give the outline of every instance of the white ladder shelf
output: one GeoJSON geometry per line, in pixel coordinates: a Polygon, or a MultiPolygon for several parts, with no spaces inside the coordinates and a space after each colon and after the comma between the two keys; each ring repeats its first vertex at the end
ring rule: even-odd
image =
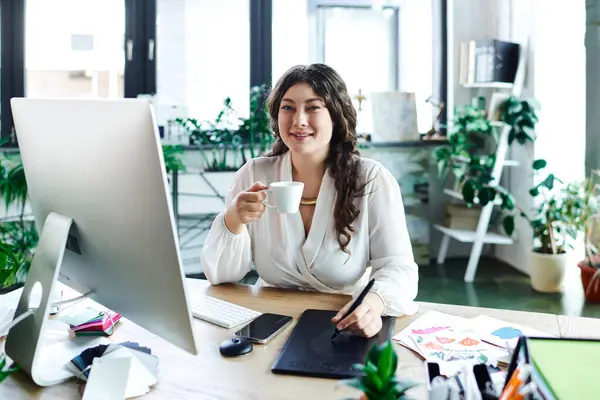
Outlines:
{"type": "MultiPolygon", "coordinates": [[[[493,207],[498,203],[490,202],[482,207],[476,230],[472,231],[460,229],[454,229],[439,225],[434,225],[435,230],[440,231],[443,235],[437,259],[437,264],[444,264],[451,238],[460,242],[473,244],[471,250],[467,267],[464,278],[465,282],[469,283],[473,282],[477,269],[482,250],[484,244],[496,244],[509,245],[513,243],[512,238],[496,233],[488,232],[489,224],[492,215],[493,207]]],[[[492,170],[490,186],[498,185],[504,168],[518,165],[515,161],[507,160],[506,156],[509,150],[508,137],[511,127],[503,122],[492,122],[491,126],[501,129],[495,153],[496,159],[492,170]]],[[[521,45],[519,61],[514,84],[506,83],[474,83],[464,84],[463,87],[480,89],[484,88],[497,90],[510,89],[513,96],[519,98],[523,87],[525,74],[525,60],[527,56],[527,49],[525,45],[521,45]]],[[[444,193],[453,198],[462,200],[462,194],[449,189],[444,189],[444,193]]]]}

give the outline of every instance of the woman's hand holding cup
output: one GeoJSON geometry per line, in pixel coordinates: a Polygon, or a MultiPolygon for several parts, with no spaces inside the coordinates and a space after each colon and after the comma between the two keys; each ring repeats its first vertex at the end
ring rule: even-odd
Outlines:
{"type": "Polygon", "coordinates": [[[254,183],[251,187],[244,191],[239,193],[235,196],[225,214],[225,223],[227,227],[232,233],[237,234],[241,233],[245,225],[250,222],[255,221],[261,218],[265,211],[266,206],[263,202],[267,196],[264,190],[268,189],[268,186],[259,181],[254,183]]]}

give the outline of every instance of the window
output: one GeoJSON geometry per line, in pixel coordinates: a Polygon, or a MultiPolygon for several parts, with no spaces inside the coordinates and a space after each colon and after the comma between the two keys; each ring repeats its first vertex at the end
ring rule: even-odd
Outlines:
{"type": "Polygon", "coordinates": [[[272,69],[273,85],[291,67],[295,65],[303,65],[309,63],[309,26],[307,0],[273,0],[272,35],[272,69]]]}
{"type": "Polygon", "coordinates": [[[231,98],[232,104],[241,116],[247,116],[249,112],[250,77],[249,0],[229,0],[225,2],[189,0],[158,0],[157,53],[157,102],[166,107],[183,106],[180,116],[195,118],[201,121],[214,120],[223,107],[224,101],[227,97],[231,98]]]}
{"type": "Polygon", "coordinates": [[[359,88],[371,92],[390,91],[398,88],[398,33],[398,12],[397,8],[374,9],[370,7],[360,7],[318,6],[316,15],[317,21],[318,37],[317,41],[318,61],[329,65],[337,70],[343,77],[350,93],[358,93],[359,88]]]}
{"type": "MultiPolygon", "coordinates": [[[[351,95],[356,99],[359,89],[367,98],[359,115],[359,130],[367,132],[373,130],[369,93],[394,90],[415,93],[417,110],[418,130],[423,134],[432,126],[432,109],[426,101],[433,93],[433,13],[431,1],[415,0],[406,0],[399,2],[388,2],[389,6],[383,5],[381,1],[363,0],[308,0],[309,62],[323,62],[329,64],[338,71],[346,82],[351,95]]],[[[303,51],[302,42],[298,40],[300,53],[303,51]]],[[[299,20],[299,25],[302,32],[303,21],[299,20]]],[[[274,47],[274,60],[278,58],[274,47]]],[[[274,61],[274,72],[278,64],[274,61]]]]}
{"type": "Polygon", "coordinates": [[[50,2],[46,0],[26,0],[26,44],[26,80],[25,85],[26,95],[30,97],[65,97],[86,98],[93,97],[112,98],[123,97],[123,87],[124,57],[123,46],[125,11],[124,0],[54,0],[50,2]]]}

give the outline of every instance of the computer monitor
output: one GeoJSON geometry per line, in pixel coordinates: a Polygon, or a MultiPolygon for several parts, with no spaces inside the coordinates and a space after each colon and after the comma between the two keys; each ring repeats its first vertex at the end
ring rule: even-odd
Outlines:
{"type": "Polygon", "coordinates": [[[153,109],[149,101],[134,99],[102,100],[13,98],[11,102],[16,132],[29,193],[30,202],[40,238],[17,311],[17,316],[27,311],[27,297],[36,281],[42,284],[42,302],[36,312],[16,325],[10,332],[6,344],[6,353],[27,372],[39,386],[50,386],[68,378],[51,372],[51,364],[68,362],[70,341],[63,341],[60,346],[42,346],[42,334],[47,318],[52,290],[57,279],[81,293],[89,293],[90,298],[188,352],[197,353],[190,308],[187,302],[186,289],[164,160],[153,109]]]}

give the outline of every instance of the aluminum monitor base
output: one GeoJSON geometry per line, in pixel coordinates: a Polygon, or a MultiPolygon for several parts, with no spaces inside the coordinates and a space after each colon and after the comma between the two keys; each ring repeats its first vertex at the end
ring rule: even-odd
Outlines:
{"type": "Polygon", "coordinates": [[[52,298],[58,278],[69,233],[73,223],[72,219],[56,213],[50,213],[43,226],[38,245],[15,313],[16,317],[29,310],[29,297],[38,281],[42,288],[41,301],[37,311],[14,326],[10,331],[6,340],[5,350],[7,355],[27,373],[38,386],[49,386],[63,382],[72,376],[63,367],[70,359],[81,352],[80,341],[76,340],[66,340],[56,343],[44,344],[44,333],[50,313],[52,302],[52,298]]]}

